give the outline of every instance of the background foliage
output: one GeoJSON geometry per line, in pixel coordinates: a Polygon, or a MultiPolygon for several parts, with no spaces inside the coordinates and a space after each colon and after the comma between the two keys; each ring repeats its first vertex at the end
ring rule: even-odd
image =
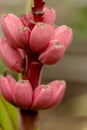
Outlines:
{"type": "MultiPolygon", "coordinates": [[[[87,130],[87,0],[46,0],[47,6],[55,8],[57,15],[56,24],[59,25],[64,24],[68,25],[73,29],[74,33],[73,41],[72,44],[67,51],[64,57],[59,64],[55,65],[51,67],[47,66],[44,69],[42,81],[43,82],[45,83],[55,79],[65,79],[67,82],[67,89],[65,94],[64,99],[60,105],[50,110],[45,111],[40,113],[41,115],[41,129],[44,130],[54,130],[52,129],[59,130],[66,130],[64,129],[71,130],[87,130]]],[[[17,130],[17,109],[12,106],[5,101],[0,97],[0,130],[17,130]]],[[[24,14],[24,10],[25,0],[14,0],[16,1],[8,0],[0,0],[0,14],[11,12],[19,16],[21,15],[19,14],[24,14]]],[[[0,62],[0,73],[2,73],[3,72],[5,67],[1,60],[0,62]]],[[[16,79],[17,77],[14,73],[10,72],[16,79]]],[[[0,34],[2,34],[1,30],[0,29],[0,34]]]]}

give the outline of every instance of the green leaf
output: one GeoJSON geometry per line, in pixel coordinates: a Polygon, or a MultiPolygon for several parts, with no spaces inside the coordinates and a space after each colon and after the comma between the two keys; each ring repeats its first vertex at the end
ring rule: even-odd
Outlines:
{"type": "Polygon", "coordinates": [[[18,130],[17,123],[18,122],[17,117],[17,109],[5,101],[2,97],[1,95],[0,97],[0,123],[1,127],[5,130],[18,130]]]}

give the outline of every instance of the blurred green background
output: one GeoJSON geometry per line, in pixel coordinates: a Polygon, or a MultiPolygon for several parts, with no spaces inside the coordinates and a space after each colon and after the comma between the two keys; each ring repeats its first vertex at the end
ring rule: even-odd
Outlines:
{"type": "MultiPolygon", "coordinates": [[[[45,66],[43,72],[42,83],[46,83],[52,80],[57,79],[62,79],[66,80],[67,84],[67,89],[63,100],[61,104],[52,109],[47,111],[41,112],[41,126],[42,130],[54,130],[52,129],[59,130],[87,130],[87,0],[46,0],[46,4],[48,7],[52,7],[56,10],[57,16],[55,23],[55,24],[60,25],[65,24],[69,26],[73,29],[74,34],[73,41],[71,45],[65,54],[65,55],[61,61],[57,64],[52,66],[45,66]]],[[[6,13],[10,12],[15,14],[19,16],[25,13],[25,5],[26,1],[24,0],[17,0],[13,1],[11,0],[0,0],[0,15],[4,13],[6,13]]],[[[0,69],[0,73],[3,69],[3,65],[1,65],[0,69]]],[[[0,33],[2,36],[2,33],[0,29],[0,33]]]]}

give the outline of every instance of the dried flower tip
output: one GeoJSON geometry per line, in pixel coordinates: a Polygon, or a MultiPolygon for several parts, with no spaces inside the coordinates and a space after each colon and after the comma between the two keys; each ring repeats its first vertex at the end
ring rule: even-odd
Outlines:
{"type": "Polygon", "coordinates": [[[7,17],[8,13],[4,14],[3,13],[2,17],[7,17]]]}
{"type": "Polygon", "coordinates": [[[28,30],[28,27],[24,26],[22,26],[18,28],[20,29],[18,30],[24,31],[28,30]]]}
{"type": "Polygon", "coordinates": [[[56,48],[61,48],[63,46],[59,43],[57,43],[53,46],[56,48]]]}

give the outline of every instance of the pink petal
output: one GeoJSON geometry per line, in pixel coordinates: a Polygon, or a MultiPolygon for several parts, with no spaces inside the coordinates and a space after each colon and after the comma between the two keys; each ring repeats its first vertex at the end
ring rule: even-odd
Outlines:
{"type": "Polygon", "coordinates": [[[72,29],[69,27],[65,25],[62,25],[60,26],[55,29],[55,33],[52,38],[52,40],[58,40],[59,43],[65,46],[65,48],[66,50],[69,46],[72,40],[73,34],[72,29]]]}
{"type": "Polygon", "coordinates": [[[0,56],[6,65],[12,70],[16,72],[21,72],[22,71],[23,59],[23,58],[19,50],[15,49],[9,45],[9,43],[7,39],[3,38],[1,38],[0,41],[0,56]]]}
{"type": "Polygon", "coordinates": [[[28,109],[31,105],[32,101],[32,89],[31,85],[28,80],[21,80],[20,82],[19,80],[15,86],[14,95],[13,93],[14,97],[15,103],[20,107],[24,109],[28,109]]]}
{"type": "Polygon", "coordinates": [[[10,76],[8,81],[8,78],[1,76],[0,77],[0,90],[4,98],[9,102],[14,105],[15,105],[15,103],[13,99],[13,95],[14,83],[13,84],[11,83],[15,81],[10,81],[13,80],[10,76]]]}
{"type": "Polygon", "coordinates": [[[43,8],[44,15],[43,16],[43,22],[50,24],[54,24],[56,17],[56,13],[54,9],[53,8],[49,8],[45,7],[46,8],[43,8]]]}
{"type": "Polygon", "coordinates": [[[60,61],[59,60],[63,57],[65,51],[65,47],[64,46],[59,44],[60,43],[56,43],[56,44],[47,50],[42,53],[39,57],[39,61],[44,64],[51,65],[56,63],[60,61]]]}
{"type": "Polygon", "coordinates": [[[47,46],[49,42],[49,40],[50,40],[54,30],[53,27],[53,26],[43,23],[37,23],[34,27],[31,33],[30,38],[30,46],[31,50],[32,50],[36,52],[40,52],[44,50],[47,46]]]}

